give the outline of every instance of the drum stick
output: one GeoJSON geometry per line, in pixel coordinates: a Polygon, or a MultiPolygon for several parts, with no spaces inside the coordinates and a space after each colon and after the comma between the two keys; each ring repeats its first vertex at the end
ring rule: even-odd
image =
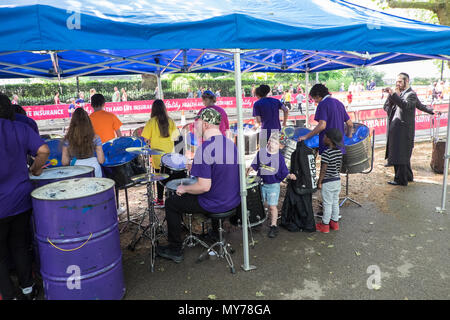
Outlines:
{"type": "Polygon", "coordinates": [[[42,169],[44,169],[51,165],[50,161],[49,163],[44,165],[43,167],[42,165],[42,169]]]}

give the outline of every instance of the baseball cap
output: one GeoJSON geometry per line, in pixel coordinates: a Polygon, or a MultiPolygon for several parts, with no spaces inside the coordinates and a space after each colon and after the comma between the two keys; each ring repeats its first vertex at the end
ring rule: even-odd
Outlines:
{"type": "Polygon", "coordinates": [[[202,95],[202,98],[206,97],[207,98],[214,98],[216,97],[214,93],[213,92],[209,90],[205,90],[202,95]]]}
{"type": "Polygon", "coordinates": [[[221,113],[213,108],[207,107],[208,108],[204,108],[195,118],[195,120],[200,119],[201,119],[206,122],[215,125],[219,125],[221,122],[221,113]]]}
{"type": "Polygon", "coordinates": [[[338,146],[342,146],[342,141],[343,135],[341,131],[339,129],[335,128],[330,128],[325,131],[325,135],[332,141],[334,145],[338,146]]]}

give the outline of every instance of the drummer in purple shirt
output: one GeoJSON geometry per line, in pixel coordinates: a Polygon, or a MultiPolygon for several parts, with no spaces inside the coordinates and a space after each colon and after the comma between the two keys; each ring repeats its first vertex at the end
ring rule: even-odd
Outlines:
{"type": "Polygon", "coordinates": [[[318,134],[319,134],[319,155],[327,148],[323,141],[325,133],[325,129],[336,128],[342,132],[343,137],[341,143],[343,147],[339,147],[343,154],[345,154],[344,139],[345,130],[344,129],[344,123],[347,124],[347,137],[351,139],[352,135],[353,123],[347,113],[343,104],[338,100],[332,97],[329,92],[327,87],[322,84],[316,84],[311,89],[309,94],[318,105],[316,111],[314,120],[318,122],[318,125],[310,132],[306,135],[298,137],[298,141],[306,140],[318,134]]]}
{"type": "Polygon", "coordinates": [[[283,127],[285,127],[289,112],[285,105],[279,100],[271,97],[267,97],[270,91],[270,87],[267,85],[261,85],[254,91],[259,100],[256,101],[253,106],[253,116],[256,117],[256,124],[254,128],[255,130],[261,126],[260,138],[259,140],[260,148],[266,147],[268,139],[273,132],[279,132],[281,128],[279,114],[280,108],[284,114],[283,123],[283,127]]]}
{"type": "Polygon", "coordinates": [[[42,167],[45,163],[50,152],[48,147],[36,132],[27,124],[15,121],[15,112],[10,100],[4,95],[0,94],[0,220],[0,293],[4,300],[17,299],[31,300],[36,298],[37,290],[32,276],[31,259],[29,248],[30,230],[30,220],[32,205],[30,194],[33,188],[29,176],[29,171],[34,175],[40,175],[43,171],[42,167]],[[10,253],[14,262],[21,289],[20,295],[16,295],[16,290],[10,277],[7,260],[10,253]],[[35,156],[35,161],[29,170],[27,164],[27,155],[35,156]]]}
{"type": "MultiPolygon", "coordinates": [[[[160,256],[172,260],[179,264],[183,259],[181,232],[182,213],[201,213],[207,215],[211,213],[222,213],[236,208],[240,203],[239,165],[237,159],[237,149],[235,144],[224,136],[219,128],[221,121],[221,114],[213,108],[209,107],[204,109],[196,118],[194,125],[194,132],[204,140],[203,144],[196,150],[190,174],[199,180],[191,185],[181,185],[177,187],[176,194],[167,199],[165,204],[169,246],[157,246],[156,252],[160,256]]],[[[213,225],[213,229],[218,226],[213,225]]]]}

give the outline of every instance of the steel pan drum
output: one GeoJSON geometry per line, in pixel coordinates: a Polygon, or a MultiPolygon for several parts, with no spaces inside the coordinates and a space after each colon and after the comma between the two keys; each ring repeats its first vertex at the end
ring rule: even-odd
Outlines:
{"type": "MultiPolygon", "coordinates": [[[[256,130],[253,129],[254,125],[246,123],[244,123],[243,126],[244,141],[245,147],[245,154],[247,155],[255,153],[257,150],[257,146],[259,143],[260,134],[259,136],[260,131],[260,127],[256,130]]],[[[235,144],[237,144],[237,137],[238,133],[237,124],[232,124],[234,125],[230,126],[230,130],[232,133],[235,144]]]]}
{"type": "MultiPolygon", "coordinates": [[[[289,170],[290,169],[291,161],[291,157],[292,153],[296,150],[297,143],[297,139],[301,136],[308,134],[311,130],[301,127],[284,127],[281,131],[280,143],[284,145],[284,147],[281,151],[281,153],[285,159],[285,162],[289,170]]],[[[320,136],[316,135],[304,141],[305,145],[311,149],[315,149],[319,147],[319,137],[320,136]]]]}
{"type": "Polygon", "coordinates": [[[49,168],[44,169],[40,176],[34,176],[30,174],[30,178],[35,188],[37,188],[53,182],[75,178],[88,177],[94,177],[95,175],[93,167],[87,166],[64,166],[49,168]]]}
{"type": "Polygon", "coordinates": [[[62,166],[61,160],[62,158],[62,140],[60,139],[52,139],[48,140],[44,140],[48,146],[50,150],[50,154],[46,163],[50,169],[51,166],[52,167],[58,167],[62,166]]]}
{"type": "MultiPolygon", "coordinates": [[[[60,166],[58,167],[45,168],[40,176],[34,176],[30,174],[29,176],[34,188],[38,188],[53,182],[75,178],[90,177],[95,177],[95,172],[93,167],[85,166],[60,166]]],[[[39,270],[40,268],[40,264],[38,246],[35,237],[36,232],[34,224],[34,213],[31,217],[32,232],[33,240],[34,256],[34,260],[39,270]]]]}
{"type": "MultiPolygon", "coordinates": [[[[294,127],[290,126],[292,127],[286,127],[282,128],[281,133],[280,143],[285,144],[285,143],[287,139],[291,139],[297,141],[297,139],[301,136],[303,136],[312,131],[308,129],[303,127],[294,127]]],[[[319,137],[320,136],[316,135],[306,140],[305,141],[305,145],[310,148],[314,149],[319,147],[319,137]]]]}
{"type": "Polygon", "coordinates": [[[105,161],[102,165],[104,169],[106,177],[112,179],[116,182],[116,187],[121,187],[135,183],[131,179],[132,176],[145,173],[145,164],[139,161],[138,155],[126,151],[127,148],[136,147],[142,147],[146,145],[144,141],[136,137],[118,137],[102,144],[105,157],[105,161]]]}
{"type": "Polygon", "coordinates": [[[296,140],[288,139],[287,138],[284,142],[284,148],[280,151],[285,160],[286,165],[288,169],[290,169],[291,163],[291,157],[292,153],[296,150],[297,142],[296,140]]]}
{"type": "Polygon", "coordinates": [[[341,172],[346,173],[359,173],[370,168],[371,164],[372,153],[370,131],[368,127],[363,124],[359,123],[353,123],[353,134],[351,139],[344,135],[344,141],[346,153],[343,157],[343,161],[342,168],[341,172]]]}
{"type": "Polygon", "coordinates": [[[80,178],[55,182],[36,189],[31,194],[32,198],[38,244],[41,261],[41,273],[43,280],[45,297],[49,300],[118,300],[124,296],[125,290],[115,196],[114,180],[103,178],[80,178]]]}

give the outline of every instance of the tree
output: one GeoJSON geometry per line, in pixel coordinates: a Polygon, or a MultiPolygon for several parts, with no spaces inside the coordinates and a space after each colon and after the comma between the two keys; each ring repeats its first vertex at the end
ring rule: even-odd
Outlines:
{"type": "Polygon", "coordinates": [[[419,9],[431,11],[436,14],[440,24],[450,26],[450,0],[442,0],[420,1],[409,1],[405,0],[401,1],[393,0],[387,0],[387,3],[390,8],[413,9],[419,9]]]}
{"type": "MultiPolygon", "coordinates": [[[[436,23],[438,19],[439,24],[443,25],[450,26],[450,0],[430,0],[426,1],[404,0],[378,0],[378,4],[387,4],[388,7],[395,9],[418,9],[422,14],[416,17],[416,19],[430,23],[436,23]],[[423,15],[424,11],[425,12],[433,13],[430,15],[423,15]]],[[[450,60],[447,65],[450,69],[450,60]]],[[[440,60],[437,64],[442,65],[440,60]]]]}

